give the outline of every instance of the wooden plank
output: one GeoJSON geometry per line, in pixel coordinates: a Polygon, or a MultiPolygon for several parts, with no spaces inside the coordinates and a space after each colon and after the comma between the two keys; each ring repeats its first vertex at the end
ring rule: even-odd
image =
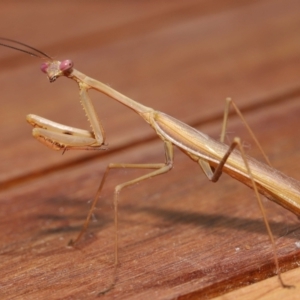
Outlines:
{"type": "MultiPolygon", "coordinates": [[[[220,115],[223,109],[224,97],[233,96],[242,107],[258,104],[263,99],[284,93],[299,93],[297,60],[299,61],[300,46],[297,31],[299,27],[299,2],[289,0],[289,5],[280,1],[245,1],[240,6],[240,1],[214,2],[178,1],[169,9],[163,4],[153,8],[139,6],[140,15],[133,12],[138,2],[118,2],[111,12],[108,5],[82,6],[83,11],[78,12],[79,7],[71,6],[46,5],[42,8],[34,1],[39,9],[28,12],[24,7],[27,3],[16,7],[9,3],[16,13],[20,27],[36,27],[35,39],[30,29],[18,36],[15,27],[6,25],[7,35],[29,43],[58,57],[73,57],[76,67],[90,75],[107,83],[129,96],[145,104],[166,112],[188,123],[195,124],[220,115]],[[70,22],[67,12],[76,19],[81,14],[81,23],[70,22]],[[103,11],[104,17],[100,17],[99,11],[103,11]]],[[[37,69],[39,62],[7,49],[1,49],[5,56],[1,61],[1,106],[4,113],[0,121],[1,142],[6,146],[1,148],[0,177],[2,188],[23,180],[28,176],[38,176],[41,170],[48,171],[61,164],[61,156],[47,151],[30,138],[30,129],[24,120],[26,114],[35,113],[54,120],[87,129],[88,125],[78,102],[78,91],[74,84],[62,79],[51,85],[37,69]],[[16,155],[17,149],[22,149],[22,155],[16,155]]],[[[152,139],[153,133],[131,111],[92,92],[96,107],[104,123],[111,150],[117,150],[134,143],[152,139]]],[[[88,154],[78,152],[65,155],[65,163],[75,162],[88,154]]],[[[11,25],[10,15],[3,9],[1,22],[11,25]]]]}
{"type": "Polygon", "coordinates": [[[287,272],[283,275],[285,280],[294,283],[294,287],[290,289],[282,289],[278,283],[278,279],[274,277],[263,281],[251,286],[245,287],[229,293],[225,295],[215,298],[215,300],[224,300],[241,299],[248,300],[256,299],[261,300],[284,299],[297,299],[298,295],[297,290],[299,291],[300,285],[299,287],[298,279],[300,275],[300,270],[299,268],[287,272]]]}
{"type": "MultiPolygon", "coordinates": [[[[199,171],[199,167],[177,150],[174,170],[165,176],[157,177],[122,191],[119,214],[120,230],[120,266],[118,270],[118,281],[115,289],[102,298],[107,299],[118,298],[127,299],[184,299],[211,298],[243,285],[248,285],[274,274],[274,265],[269,241],[252,191],[224,174],[218,185],[212,185],[199,171]]],[[[136,176],[142,172],[124,170],[113,172],[109,177],[96,213],[95,221],[76,249],[66,247],[68,240],[74,237],[82,224],[89,206],[87,202],[94,193],[100,178],[108,162],[161,162],[163,158],[161,141],[156,141],[114,154],[107,154],[101,159],[43,176],[25,185],[21,185],[1,194],[1,220],[0,229],[2,233],[1,293],[7,298],[14,295],[16,299],[44,298],[51,292],[53,298],[80,298],[91,299],[110,283],[112,276],[113,248],[112,196],[113,186],[136,176]]],[[[245,115],[260,139],[274,166],[295,177],[298,173],[299,150],[300,144],[297,131],[292,129],[299,127],[299,98],[285,99],[280,103],[270,106],[265,110],[257,110],[245,115]]],[[[282,271],[298,266],[300,252],[296,245],[299,240],[299,222],[294,215],[278,206],[266,201],[265,205],[276,240],[282,271]]],[[[229,129],[230,139],[235,135],[244,136],[240,122],[233,121],[229,129]]],[[[220,125],[219,121],[200,128],[205,132],[217,137],[220,125]]],[[[245,144],[254,144],[246,139],[245,144]]]]}
{"type": "MultiPolygon", "coordinates": [[[[160,1],[152,1],[143,6],[138,1],[115,1],[113,7],[105,2],[94,2],[71,5],[69,1],[47,4],[34,1],[20,2],[3,1],[0,12],[2,29],[11,37],[27,42],[60,58],[71,57],[80,70],[111,85],[132,98],[177,117],[218,138],[225,96],[232,95],[237,101],[253,127],[275,167],[298,179],[299,168],[295,162],[299,161],[299,80],[297,63],[299,59],[299,1],[284,1],[200,1],[174,1],[167,5],[160,1]],[[80,17],[81,23],[72,22],[80,17]]],[[[64,79],[51,86],[36,69],[36,63],[24,56],[1,49],[1,111],[0,126],[1,146],[0,177],[2,191],[0,195],[0,228],[2,235],[0,247],[1,298],[29,299],[49,297],[71,299],[94,299],[96,294],[108,285],[112,277],[113,248],[112,191],[116,184],[137,176],[141,172],[125,171],[113,172],[109,177],[96,213],[96,220],[76,249],[67,248],[65,244],[79,231],[100,178],[108,162],[162,162],[163,156],[161,142],[152,140],[152,133],[140,119],[125,108],[93,93],[97,109],[104,122],[109,138],[110,150],[97,156],[69,152],[62,156],[45,148],[29,138],[31,129],[23,124],[26,113],[36,113],[54,120],[87,128],[85,117],[77,103],[78,92],[74,84],[64,79]]],[[[177,151],[174,170],[167,175],[141,183],[122,192],[120,204],[120,264],[117,287],[104,298],[141,299],[185,299],[210,298],[270,276],[274,270],[270,245],[252,191],[224,175],[218,185],[212,186],[199,171],[199,167],[177,151]]],[[[299,223],[293,215],[280,207],[266,202],[269,217],[279,249],[280,265],[284,271],[299,265],[299,223]]],[[[229,141],[236,135],[244,137],[246,132],[235,120],[229,130],[229,141]]],[[[245,139],[246,146],[254,144],[250,139],[245,139]]],[[[247,149],[252,154],[257,156],[257,150],[247,149]]]]}

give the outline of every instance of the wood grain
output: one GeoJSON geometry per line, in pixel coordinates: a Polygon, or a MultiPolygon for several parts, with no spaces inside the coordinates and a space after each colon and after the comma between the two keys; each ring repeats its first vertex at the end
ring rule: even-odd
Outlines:
{"type": "MultiPolygon", "coordinates": [[[[3,34],[37,47],[58,58],[73,58],[76,68],[106,83],[143,104],[165,112],[216,138],[219,136],[225,97],[232,96],[242,110],[275,167],[295,178],[299,178],[300,145],[298,132],[300,108],[299,61],[300,10],[298,1],[203,1],[178,1],[171,2],[151,1],[143,4],[139,1],[89,2],[83,1],[42,4],[36,1],[18,2],[3,1],[0,10],[3,34]]],[[[78,90],[74,84],[63,78],[51,86],[37,68],[41,62],[1,47],[0,63],[1,99],[0,137],[2,142],[0,168],[1,291],[1,299],[93,299],[112,279],[113,247],[112,193],[115,185],[140,175],[141,171],[123,170],[111,172],[95,215],[95,221],[76,249],[66,247],[68,241],[76,236],[84,220],[100,179],[108,162],[163,162],[162,142],[155,138],[151,129],[129,110],[96,93],[90,93],[107,133],[110,150],[103,153],[67,152],[63,156],[40,145],[30,137],[30,128],[24,121],[26,113],[35,113],[56,121],[83,128],[89,128],[78,101],[78,90]]],[[[109,299],[208,299],[275,275],[271,249],[253,193],[250,189],[224,175],[216,186],[208,182],[198,166],[177,150],[174,169],[168,174],[139,184],[122,192],[120,203],[120,264],[116,288],[102,298],[109,299]]],[[[282,271],[299,266],[300,252],[296,245],[300,234],[299,222],[294,215],[267,200],[265,206],[276,239],[282,271]]],[[[241,136],[250,155],[261,157],[238,119],[233,115],[228,132],[228,142],[235,136],[241,136]]]]}

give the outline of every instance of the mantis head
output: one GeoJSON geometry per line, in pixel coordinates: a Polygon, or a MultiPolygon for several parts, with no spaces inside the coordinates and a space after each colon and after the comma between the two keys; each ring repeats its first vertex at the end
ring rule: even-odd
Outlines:
{"type": "Polygon", "coordinates": [[[73,66],[73,62],[72,61],[67,59],[68,60],[63,60],[62,62],[58,61],[54,61],[46,62],[42,63],[40,68],[43,73],[47,74],[48,77],[50,82],[54,82],[58,77],[70,74],[72,70],[73,66]]]}

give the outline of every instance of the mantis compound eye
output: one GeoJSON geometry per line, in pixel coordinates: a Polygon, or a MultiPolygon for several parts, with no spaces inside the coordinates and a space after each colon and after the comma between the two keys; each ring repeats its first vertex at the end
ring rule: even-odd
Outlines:
{"type": "Polygon", "coordinates": [[[65,60],[61,62],[59,66],[59,69],[63,72],[67,71],[73,68],[73,62],[70,60],[65,60]]]}
{"type": "Polygon", "coordinates": [[[40,67],[40,68],[43,73],[47,73],[47,70],[49,66],[49,63],[42,63],[40,67]]]}

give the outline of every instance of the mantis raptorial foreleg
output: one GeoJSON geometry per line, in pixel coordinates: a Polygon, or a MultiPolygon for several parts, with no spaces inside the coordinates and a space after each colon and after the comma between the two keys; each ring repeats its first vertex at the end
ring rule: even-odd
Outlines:
{"type": "Polygon", "coordinates": [[[107,146],[105,144],[105,135],[104,130],[100,122],[87,92],[87,88],[83,84],[79,84],[80,92],[80,100],[91,125],[92,131],[89,131],[72,127],[54,122],[50,120],[31,114],[27,116],[27,120],[34,128],[32,132],[33,136],[38,140],[49,147],[54,150],[68,149],[75,150],[106,150],[107,146]]]}

